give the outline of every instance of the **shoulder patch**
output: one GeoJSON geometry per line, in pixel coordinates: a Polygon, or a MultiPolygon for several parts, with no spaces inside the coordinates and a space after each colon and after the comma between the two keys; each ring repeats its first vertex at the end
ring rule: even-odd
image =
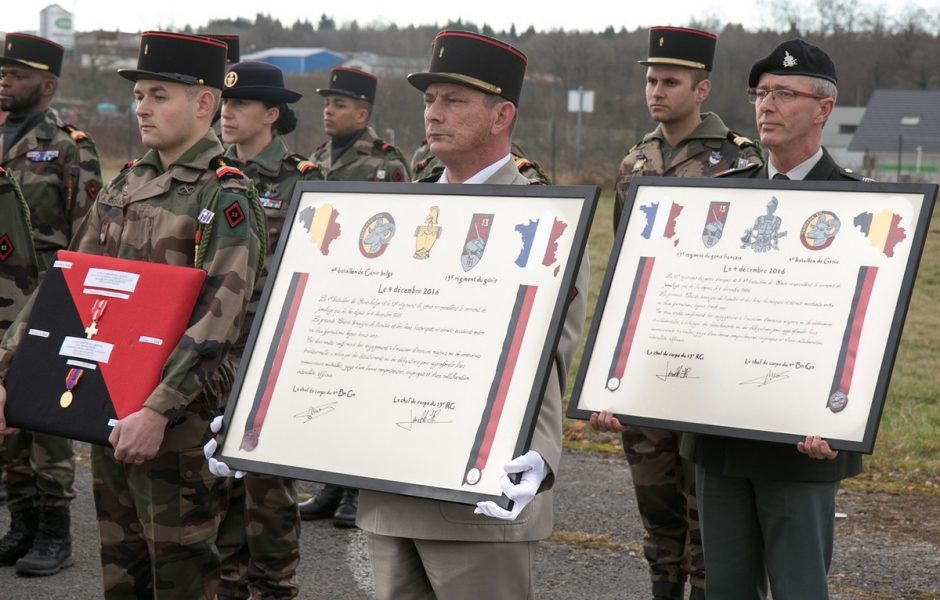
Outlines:
{"type": "Polygon", "coordinates": [[[288,160],[292,162],[297,170],[302,174],[305,174],[310,171],[319,169],[319,165],[314,161],[307,159],[300,155],[295,153],[288,156],[288,160]]]}
{"type": "Polygon", "coordinates": [[[217,156],[210,161],[209,167],[215,171],[217,179],[220,181],[224,181],[230,179],[236,179],[246,178],[243,172],[236,166],[229,164],[229,160],[221,156],[217,156]]]}
{"type": "Polygon", "coordinates": [[[756,145],[752,140],[744,136],[742,136],[733,131],[729,130],[726,138],[739,147],[752,146],[756,145]]]}
{"type": "Polygon", "coordinates": [[[246,216],[237,200],[232,202],[229,206],[224,209],[223,213],[230,228],[234,228],[246,220],[246,216]]]}
{"type": "Polygon", "coordinates": [[[380,139],[376,138],[374,141],[374,147],[381,152],[387,154],[391,152],[395,149],[392,145],[385,142],[380,139]]]}
{"type": "Polygon", "coordinates": [[[85,132],[80,130],[76,128],[70,124],[63,124],[62,129],[68,133],[72,140],[77,143],[81,141],[88,140],[89,136],[85,132]]]}

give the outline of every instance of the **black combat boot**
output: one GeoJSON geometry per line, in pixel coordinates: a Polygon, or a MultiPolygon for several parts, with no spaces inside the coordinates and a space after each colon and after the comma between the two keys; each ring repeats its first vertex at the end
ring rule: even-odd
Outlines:
{"type": "Polygon", "coordinates": [[[340,503],[333,516],[333,524],[337,527],[350,528],[356,526],[356,517],[358,506],[358,489],[344,488],[340,503]]]}
{"type": "Polygon", "coordinates": [[[302,520],[314,520],[332,518],[337,509],[343,496],[343,488],[335,485],[326,484],[317,496],[299,504],[298,508],[302,520]]]}
{"type": "Polygon", "coordinates": [[[74,564],[74,560],[71,553],[70,516],[69,507],[41,507],[39,514],[39,526],[31,548],[27,554],[16,562],[16,571],[19,575],[42,576],[51,575],[74,564]]]}
{"type": "Polygon", "coordinates": [[[10,530],[0,540],[0,566],[14,565],[19,559],[27,554],[33,543],[39,520],[39,510],[34,507],[11,512],[10,530]]]}
{"type": "Polygon", "coordinates": [[[653,600],[682,600],[684,595],[684,582],[677,582],[659,581],[653,583],[652,588],[653,596],[653,600]]]}

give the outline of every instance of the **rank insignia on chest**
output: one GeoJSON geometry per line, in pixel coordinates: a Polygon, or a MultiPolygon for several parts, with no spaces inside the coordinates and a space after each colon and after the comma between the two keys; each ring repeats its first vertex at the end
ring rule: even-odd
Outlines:
{"type": "Polygon", "coordinates": [[[278,196],[279,192],[279,187],[277,183],[270,184],[264,184],[261,189],[259,195],[260,198],[272,198],[278,196]]]}
{"type": "Polygon", "coordinates": [[[717,165],[722,159],[722,155],[720,151],[715,150],[709,154],[708,161],[711,166],[717,165]]]}
{"type": "Polygon", "coordinates": [[[186,184],[181,184],[177,189],[177,193],[182,196],[186,196],[190,195],[194,193],[196,189],[194,185],[186,184]]]}
{"type": "Polygon", "coordinates": [[[26,153],[27,159],[32,162],[50,162],[56,160],[59,155],[59,151],[55,150],[34,150],[26,153]]]}
{"type": "Polygon", "coordinates": [[[214,216],[213,212],[205,208],[204,207],[197,217],[198,222],[203,223],[201,224],[207,225],[213,220],[214,216]]]}
{"type": "Polygon", "coordinates": [[[636,172],[641,171],[645,167],[646,159],[645,155],[639,155],[636,159],[634,164],[633,171],[636,172]]]}
{"type": "Polygon", "coordinates": [[[234,201],[223,211],[230,228],[234,228],[244,221],[246,217],[237,201],[234,201]]]}
{"type": "Polygon", "coordinates": [[[259,199],[262,207],[269,209],[280,210],[283,205],[283,200],[276,198],[272,198],[265,196],[261,196],[259,199]]]}

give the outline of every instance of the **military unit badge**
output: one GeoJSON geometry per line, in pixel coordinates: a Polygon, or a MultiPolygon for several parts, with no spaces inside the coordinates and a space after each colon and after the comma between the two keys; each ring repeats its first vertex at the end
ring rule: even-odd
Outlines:
{"type": "Polygon", "coordinates": [[[362,255],[367,258],[377,258],[383,254],[395,233],[395,221],[391,214],[385,212],[381,212],[374,215],[366,221],[360,233],[359,240],[359,249],[362,255]]]}
{"type": "Polygon", "coordinates": [[[442,227],[438,225],[439,207],[433,205],[430,209],[423,225],[417,227],[414,236],[416,240],[416,250],[412,258],[422,260],[429,258],[430,250],[441,235],[442,227]]]}
{"type": "Polygon", "coordinates": [[[829,211],[819,211],[810,216],[804,223],[801,229],[800,239],[804,247],[810,250],[817,251],[825,249],[831,245],[839,231],[841,226],[841,221],[835,214],[829,211]]]}
{"type": "Polygon", "coordinates": [[[0,262],[5,262],[8,257],[13,253],[14,247],[8,235],[4,233],[0,238],[0,262]]]}
{"type": "Polygon", "coordinates": [[[702,240],[707,249],[715,246],[721,238],[728,214],[730,202],[719,202],[711,202],[709,208],[702,234],[702,240]]]}
{"type": "Polygon", "coordinates": [[[753,227],[746,229],[741,239],[741,248],[749,248],[756,252],[760,253],[779,249],[778,240],[786,235],[785,231],[779,231],[782,224],[782,219],[774,214],[778,205],[777,197],[772,197],[768,203],[766,214],[756,217],[753,227]]]}
{"type": "Polygon", "coordinates": [[[465,272],[469,271],[475,267],[481,260],[487,243],[494,215],[475,213],[472,218],[468,231],[463,251],[460,258],[461,265],[465,272]]]}

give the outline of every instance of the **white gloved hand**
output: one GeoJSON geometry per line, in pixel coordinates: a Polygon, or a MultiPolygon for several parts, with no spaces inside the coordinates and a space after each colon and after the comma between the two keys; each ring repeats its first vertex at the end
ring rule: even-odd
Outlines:
{"type": "MultiPolygon", "coordinates": [[[[245,471],[233,470],[225,463],[213,457],[218,445],[214,436],[204,446],[204,454],[208,462],[210,472],[215,476],[227,478],[233,477],[239,479],[245,476],[245,471]]],[[[210,423],[210,431],[216,434],[220,432],[223,424],[223,418],[221,415],[214,418],[210,423]]]]}
{"type": "Polygon", "coordinates": [[[547,464],[538,452],[531,450],[523,455],[515,458],[504,466],[505,474],[501,476],[499,483],[504,495],[514,502],[512,510],[506,510],[491,501],[478,502],[474,513],[505,520],[515,520],[527,504],[533,500],[548,472],[547,464]],[[521,472],[521,478],[518,484],[513,484],[508,475],[521,472]]]}

